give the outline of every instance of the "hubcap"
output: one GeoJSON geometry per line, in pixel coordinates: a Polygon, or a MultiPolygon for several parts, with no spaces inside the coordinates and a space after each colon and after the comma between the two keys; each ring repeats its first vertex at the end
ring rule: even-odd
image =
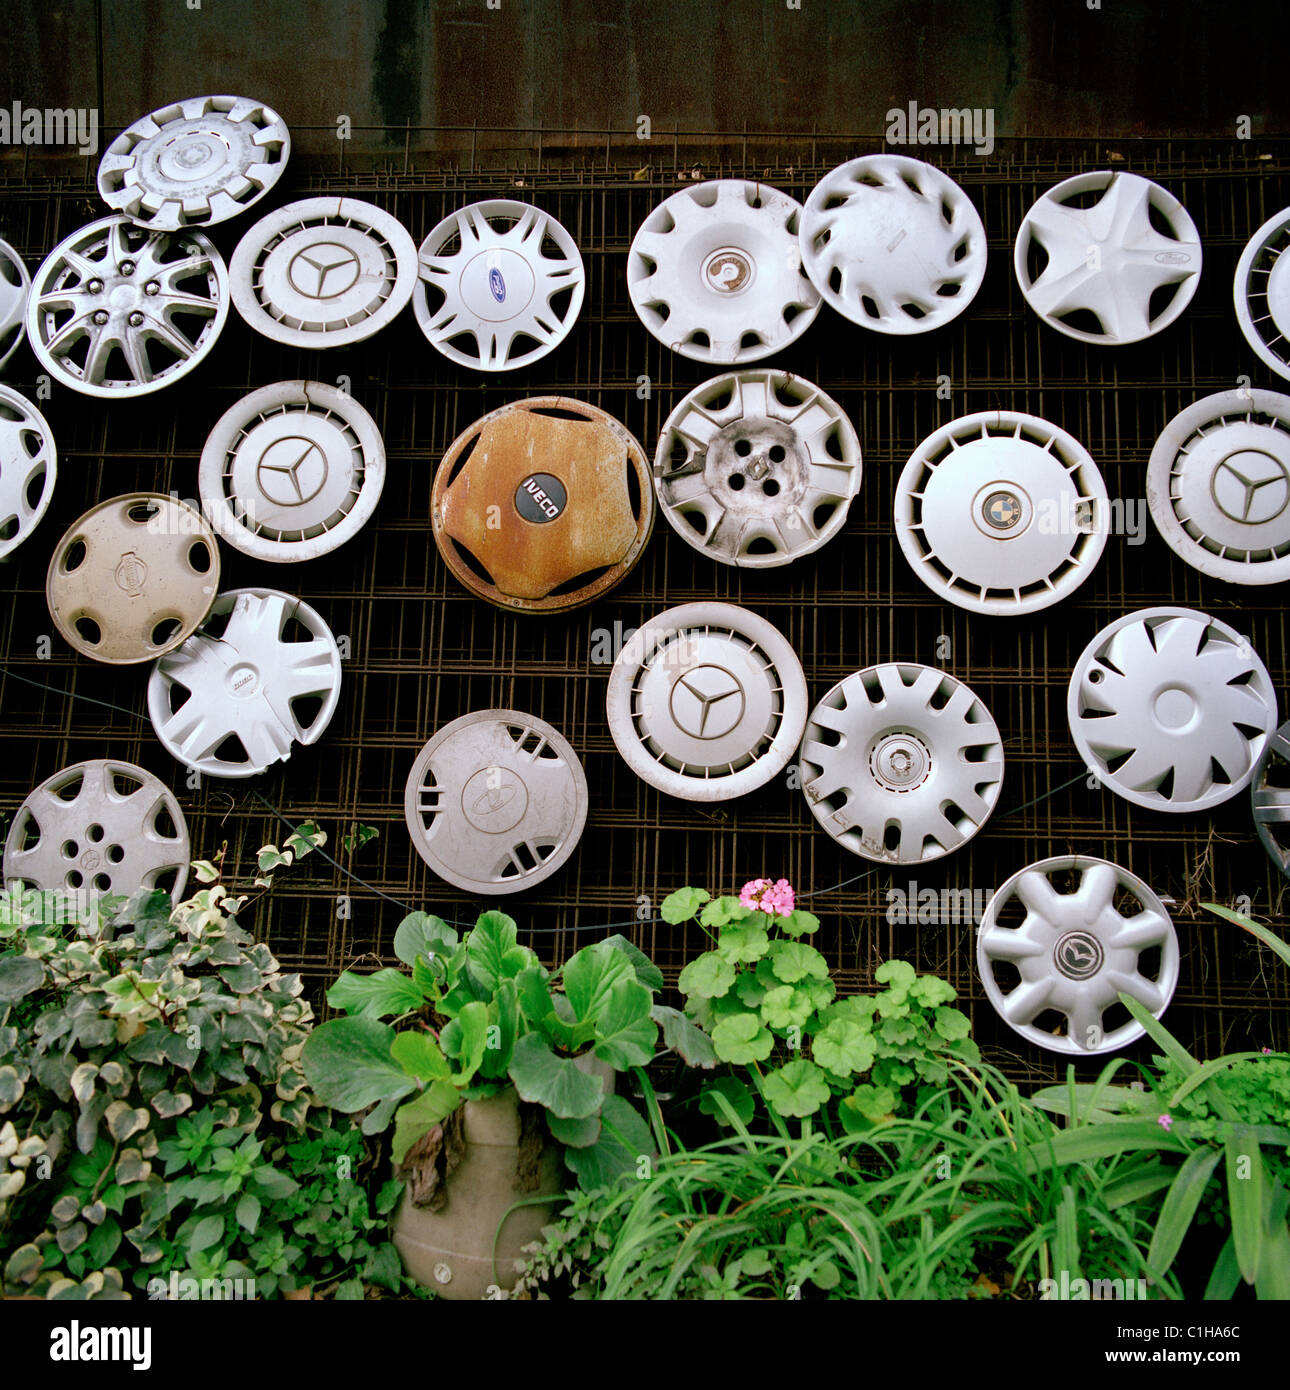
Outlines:
{"type": "Polygon", "coordinates": [[[1234,296],[1237,318],[1246,341],[1264,364],[1281,377],[1290,379],[1290,263],[1284,254],[1290,246],[1290,207],[1273,215],[1250,238],[1239,260],[1234,282],[1234,296]]]}
{"type": "Polygon", "coordinates": [[[4,368],[22,341],[24,334],[25,316],[31,281],[30,275],[22,258],[12,246],[0,239],[0,371],[4,368]]]}
{"type": "Polygon", "coordinates": [[[0,386],[0,559],[12,553],[36,528],[50,504],[57,476],[57,452],[51,430],[41,413],[17,391],[0,386]]]}

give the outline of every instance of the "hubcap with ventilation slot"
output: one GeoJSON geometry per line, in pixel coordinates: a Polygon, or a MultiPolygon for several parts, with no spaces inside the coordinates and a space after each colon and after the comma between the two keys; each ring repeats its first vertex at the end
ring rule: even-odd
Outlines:
{"type": "Polygon", "coordinates": [[[1258,764],[1251,782],[1252,811],[1259,836],[1268,854],[1284,875],[1290,876],[1290,723],[1282,725],[1271,737],[1258,764]]]}
{"type": "Polygon", "coordinates": [[[567,397],[540,397],[508,404],[475,422],[452,443],[437,470],[432,491],[432,530],[442,557],[458,580],[474,594],[508,610],[535,612],[563,612],[590,602],[621,582],[638,561],[653,527],[654,503],[649,464],[639,443],[621,424],[596,407],[567,397]]]}
{"type": "Polygon", "coordinates": [[[41,413],[17,391],[0,386],[0,560],[9,555],[31,534],[48,508],[55,487],[57,454],[52,432],[41,413]]]}
{"type": "Polygon", "coordinates": [[[27,305],[26,328],[31,347],[43,366],[62,383],[82,393],[106,399],[151,393],[188,374],[210,353],[228,316],[228,273],[217,249],[203,233],[191,229],[171,234],[139,228],[121,215],[82,227],[54,248],[36,272],[27,305]]]}
{"type": "Polygon", "coordinates": [[[4,368],[23,340],[26,309],[31,282],[30,275],[22,258],[12,246],[0,239],[0,371],[4,368]]]}
{"type": "Polygon", "coordinates": [[[318,382],[292,381],[266,386],[241,399],[218,420],[203,449],[198,483],[205,512],[221,535],[239,550],[263,560],[282,563],[315,558],[337,548],[358,532],[374,511],[385,480],[385,454],[381,437],[371,416],[348,394],[318,382]]]}
{"type": "Polygon", "coordinates": [[[570,858],[580,839],[589,807],[586,777],[575,751],[560,733],[538,717],[512,710],[488,710],[461,717],[437,732],[418,755],[405,786],[405,816],[416,851],[438,876],[464,890],[490,896],[516,892],[549,878],[570,858]]]}
{"type": "Polygon", "coordinates": [[[261,219],[241,239],[231,261],[232,302],[252,329],[281,344],[319,349],[352,344],[369,338],[396,317],[412,298],[417,272],[417,249],[406,229],[394,218],[375,205],[348,198],[321,197],[290,203],[261,219]]]}
{"type": "Polygon", "coordinates": [[[1091,456],[1071,435],[1037,417],[1009,411],[974,414],[947,424],[922,443],[907,463],[897,485],[894,509],[898,542],[915,572],[932,591],[968,610],[1004,616],[1037,611],[1058,602],[1085,581],[1105,547],[1109,524],[1109,503],[1105,484],[1091,456]]]}
{"type": "Polygon", "coordinates": [[[566,339],[580,313],[585,291],[585,267],[574,239],[554,218],[527,203],[511,200],[491,200],[470,205],[450,215],[427,236],[420,248],[414,311],[422,333],[441,353],[460,365],[482,371],[514,370],[540,360],[566,339]]]}
{"type": "Polygon", "coordinates": [[[674,193],[650,213],[637,232],[628,255],[628,287],[636,312],[650,332],[672,351],[696,360],[714,363],[756,362],[786,347],[806,331],[818,312],[821,298],[802,269],[797,237],[801,206],[789,196],[763,183],[731,179],[706,182],[674,193]]]}
{"type": "Polygon", "coordinates": [[[1015,246],[1014,268],[1023,296],[1044,322],[1068,336],[1089,343],[1111,345],[1137,342],[1161,331],[1183,314],[1199,283],[1203,250],[1194,223],[1180,202],[1162,186],[1128,172],[1092,171],[1069,178],[1041,196],[1024,217],[1015,246]]]}
{"type": "Polygon", "coordinates": [[[1124,1048],[1146,1032],[1133,1018],[1106,1026],[1109,1009],[1125,1014],[1118,995],[1128,994],[1158,1018],[1168,1006],[1178,981],[1180,954],[1174,927],[1162,901],[1139,877],[1109,862],[1083,855],[1050,858],[1027,867],[1005,882],[990,900],[977,931],[977,965],[988,999],[1002,1019],[1027,1041],[1052,1051],[1073,1055],[1100,1054],[1124,1048]]]}
{"type": "Polygon", "coordinates": [[[190,844],[184,815],[174,795],[159,779],[138,766],[114,760],[92,760],[66,767],[31,791],[15,814],[6,839],[3,864],[6,883],[21,880],[25,885],[49,892],[74,891],[93,898],[103,894],[130,896],[138,890],[165,888],[178,903],[187,878],[190,844]]]}
{"type": "Polygon", "coordinates": [[[106,147],[98,172],[98,193],[114,210],[149,228],[170,231],[183,227],[214,225],[237,215],[264,196],[280,177],[290,154],[290,133],[275,110],[245,97],[220,95],[194,98],[164,106],[135,121],[106,147]]]}
{"type": "Polygon", "coordinates": [[[112,665],[149,661],[175,648],[191,634],[210,611],[217,592],[220,564],[215,534],[196,510],[172,496],[136,492],[104,501],[77,520],[57,544],[47,573],[46,592],[51,615],[61,635],[77,652],[112,665]]]}
{"type": "Polygon", "coordinates": [[[336,708],[341,682],[341,661],[336,640],[316,610],[288,594],[267,588],[229,590],[218,597],[207,623],[176,651],[157,662],[148,684],[148,711],[159,740],[181,763],[210,775],[233,778],[251,777],[288,758],[294,742],[311,745],[322,736],[336,708]]]}
{"type": "Polygon", "coordinates": [[[1234,295],[1237,318],[1245,338],[1259,358],[1279,376],[1290,379],[1290,261],[1283,254],[1290,245],[1290,207],[1274,215],[1255,232],[1240,257],[1234,281],[1234,295]]]}
{"type": "Polygon", "coordinates": [[[1235,390],[1212,395],[1194,403],[1171,421],[1153,448],[1147,475],[1147,500],[1153,520],[1168,545],[1191,566],[1214,577],[1242,584],[1272,584],[1290,578],[1290,398],[1267,391],[1235,390]]]}
{"type": "Polygon", "coordinates": [[[1003,779],[1004,755],[999,729],[982,702],[969,688],[944,671],[915,664],[893,662],[854,673],[833,687],[811,712],[801,745],[801,786],[814,817],[833,838],[852,853],[877,862],[902,864],[932,861],[959,848],[979,831],[996,806],[1003,779]]]}
{"type": "Polygon", "coordinates": [[[861,481],[861,455],[857,434],[841,408],[817,387],[794,375],[771,369],[755,369],[718,377],[692,390],[674,410],[664,426],[655,457],[654,484],[663,514],[678,534],[696,549],[721,563],[753,568],[781,566],[818,549],[842,528],[861,481]]]}
{"type": "Polygon", "coordinates": [[[695,603],[668,610],[647,621],[625,645],[609,676],[607,702],[610,730],[620,754],[639,777],[671,795],[694,801],[720,801],[739,796],[763,785],[784,769],[797,747],[806,719],[807,689],[800,662],[782,633],[765,620],[737,606],[719,603],[695,603]]]}
{"type": "Polygon", "coordinates": [[[1130,612],[1100,631],[1075,664],[1068,691],[1068,716],[1074,741],[1090,770],[1117,794],[1138,805],[1169,812],[1200,811],[1221,804],[1246,787],[1276,721],[1276,696],[1269,674],[1247,640],[1226,624],[1187,608],[1163,607],[1130,612]]]}
{"type": "Polygon", "coordinates": [[[834,169],[817,184],[806,201],[801,220],[800,244],[804,268],[821,295],[838,313],[867,328],[884,334],[909,335],[935,330],[963,313],[980,288],[986,268],[986,237],[980,216],[960,186],[933,165],[906,156],[882,154],[859,157],[834,169]]]}

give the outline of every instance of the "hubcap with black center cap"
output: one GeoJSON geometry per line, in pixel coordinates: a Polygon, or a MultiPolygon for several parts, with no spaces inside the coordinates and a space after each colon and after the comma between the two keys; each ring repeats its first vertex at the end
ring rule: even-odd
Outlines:
{"type": "Polygon", "coordinates": [[[575,751],[555,728],[535,716],[504,709],[475,712],[458,719],[438,731],[422,750],[410,771],[405,790],[405,816],[416,852],[440,878],[470,892],[497,895],[518,892],[550,877],[569,859],[577,845],[587,818],[588,799],[587,780],[575,751]]]}
{"type": "Polygon", "coordinates": [[[1035,863],[1008,879],[989,901],[977,932],[977,967],[988,998],[1000,1017],[1024,1039],[1045,1049],[1071,1055],[1100,1054],[1124,1048],[1146,1032],[1136,1019],[1106,1027],[1107,1011],[1120,1007],[1120,993],[1130,995],[1158,1019],[1168,1006],[1178,980],[1180,955],[1174,927],[1161,900],[1139,877],[1109,862],[1085,856],[1062,856],[1035,863]],[[1064,891],[1062,879],[1074,877],[1074,887],[1064,891]]]}
{"type": "Polygon", "coordinates": [[[559,612],[587,604],[622,581],[638,561],[653,526],[654,498],[647,461],[637,440],[620,424],[598,408],[564,397],[541,397],[509,404],[478,420],[453,442],[437,469],[432,491],[432,530],[441,554],[456,577],[472,592],[497,606],[517,611],[559,612]]]}
{"type": "Polygon", "coordinates": [[[761,183],[731,179],[702,183],[673,193],[651,212],[634,236],[628,259],[628,287],[635,310],[648,330],[669,349],[692,359],[716,363],[754,362],[795,342],[815,318],[821,299],[802,268],[796,239],[801,206],[787,194],[761,183]]]}
{"type": "Polygon", "coordinates": [[[962,846],[979,831],[995,807],[1002,786],[1004,755],[999,729],[978,696],[944,671],[914,664],[891,663],[856,672],[834,686],[811,711],[802,740],[800,762],[802,791],[816,820],[844,848],[871,861],[906,864],[935,860],[962,846]]]}
{"type": "Polygon", "coordinates": [[[625,645],[611,672],[606,696],[610,729],[619,752],[639,777],[669,794],[694,801],[719,801],[739,796],[765,784],[788,764],[805,724],[807,691],[799,660],[782,634],[767,621],[735,605],[697,602],[668,610],[647,621],[625,645]]]}
{"type": "Polygon", "coordinates": [[[93,898],[105,893],[129,897],[137,891],[165,888],[178,903],[187,878],[190,844],[184,815],[174,795],[156,776],[133,764],[112,760],[91,760],[64,768],[29,793],[15,814],[4,845],[4,876],[7,884],[19,879],[27,886],[58,894],[68,889],[93,898]]]}
{"type": "Polygon", "coordinates": [[[205,512],[224,539],[249,555],[279,563],[315,558],[333,550],[354,536],[372,515],[381,494],[385,476],[385,450],[372,417],[347,393],[318,382],[292,381],[265,386],[241,399],[222,416],[208,437],[199,466],[199,487],[205,512]]]}
{"type": "Polygon", "coordinates": [[[281,176],[290,153],[290,134],[281,117],[270,107],[247,98],[223,95],[193,98],[161,107],[131,124],[106,148],[98,170],[98,191],[108,205],[140,225],[170,232],[186,226],[210,226],[234,217],[263,197],[281,176]]]}
{"type": "Polygon", "coordinates": [[[1147,473],[1147,498],[1151,516],[1166,543],[1191,566],[1214,577],[1240,584],[1270,584],[1290,579],[1290,397],[1266,391],[1236,390],[1205,397],[1184,410],[1167,425],[1153,449],[1147,473]]]}
{"type": "Polygon", "coordinates": [[[1068,720],[1081,757],[1100,781],[1134,804],[1162,811],[1181,812],[1206,810],[1231,798],[1247,786],[1276,722],[1276,696],[1270,677],[1246,639],[1227,624],[1191,609],[1161,606],[1124,615],[1097,634],[1078,659],[1068,689],[1068,720]]]}

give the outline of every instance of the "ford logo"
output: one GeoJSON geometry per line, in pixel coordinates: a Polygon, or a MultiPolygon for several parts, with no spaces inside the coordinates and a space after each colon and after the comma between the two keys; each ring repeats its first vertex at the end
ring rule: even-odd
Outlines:
{"type": "Polygon", "coordinates": [[[499,304],[505,301],[506,289],[504,280],[500,270],[495,267],[489,270],[489,287],[495,299],[499,304]]]}
{"type": "Polygon", "coordinates": [[[1175,251],[1160,251],[1155,254],[1154,258],[1158,263],[1166,265],[1182,265],[1189,264],[1191,258],[1189,254],[1175,251]]]}

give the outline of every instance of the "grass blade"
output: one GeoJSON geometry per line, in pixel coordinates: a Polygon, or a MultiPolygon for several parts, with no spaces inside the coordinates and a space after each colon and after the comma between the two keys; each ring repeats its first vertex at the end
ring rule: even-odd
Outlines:
{"type": "Polygon", "coordinates": [[[1206,909],[1249,932],[1275,952],[1286,965],[1290,966],[1290,946],[1273,932],[1266,927],[1247,916],[1212,902],[1200,904],[1206,909]]]}
{"type": "Polygon", "coordinates": [[[1232,1234],[1238,1266],[1245,1282],[1253,1284],[1258,1274],[1263,1233],[1263,1165],[1259,1146],[1244,1133],[1233,1133],[1226,1139],[1225,1146],[1227,1182],[1232,1234]]]}
{"type": "Polygon", "coordinates": [[[1163,1204],[1147,1255],[1148,1263],[1160,1274],[1166,1273],[1171,1266],[1191,1225],[1197,1208],[1221,1155],[1219,1149],[1201,1148],[1191,1153],[1178,1170],[1163,1204]]]}

